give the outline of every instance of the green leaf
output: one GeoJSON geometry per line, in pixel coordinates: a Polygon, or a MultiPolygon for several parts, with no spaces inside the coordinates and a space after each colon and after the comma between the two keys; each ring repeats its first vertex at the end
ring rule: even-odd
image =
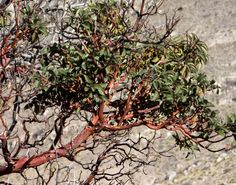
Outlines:
{"type": "Polygon", "coordinates": [[[38,78],[33,79],[36,81],[34,81],[34,85],[36,88],[40,87],[41,82],[42,81],[38,78]]]}
{"type": "Polygon", "coordinates": [[[87,84],[92,84],[94,82],[88,77],[90,76],[84,75],[83,75],[85,79],[85,82],[89,83],[87,84]]]}
{"type": "Polygon", "coordinates": [[[81,112],[81,108],[79,108],[81,107],[77,108],[76,112],[79,113],[81,112]]]}
{"type": "Polygon", "coordinates": [[[152,84],[155,90],[159,90],[158,89],[159,84],[158,81],[153,81],[153,83],[152,84]]]}
{"type": "Polygon", "coordinates": [[[154,63],[156,63],[160,61],[160,58],[159,57],[155,57],[152,61],[154,63]]]}
{"type": "Polygon", "coordinates": [[[165,96],[166,100],[170,102],[173,102],[174,100],[173,95],[168,94],[168,95],[165,96]]]}
{"type": "Polygon", "coordinates": [[[101,96],[105,96],[104,89],[101,84],[95,84],[93,87],[96,89],[101,96]]]}
{"type": "Polygon", "coordinates": [[[153,101],[157,101],[155,100],[159,99],[159,93],[155,92],[157,93],[152,93],[150,96],[150,100],[153,101]]]}
{"type": "Polygon", "coordinates": [[[224,136],[225,136],[225,131],[221,129],[216,131],[219,135],[224,136]]]}
{"type": "Polygon", "coordinates": [[[38,34],[35,30],[32,35],[31,42],[31,43],[35,43],[37,41],[38,37],[38,34]]]}

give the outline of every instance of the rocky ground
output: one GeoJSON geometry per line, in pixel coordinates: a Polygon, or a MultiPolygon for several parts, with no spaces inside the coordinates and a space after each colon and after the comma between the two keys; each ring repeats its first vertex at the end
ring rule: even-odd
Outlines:
{"type": "MultiPolygon", "coordinates": [[[[160,11],[171,14],[175,9],[181,20],[174,32],[182,34],[186,32],[191,32],[195,33],[204,41],[209,45],[209,62],[204,69],[208,73],[209,77],[215,79],[221,88],[219,95],[208,95],[219,110],[222,116],[227,114],[236,112],[236,64],[236,0],[167,0],[160,11]]],[[[211,153],[207,151],[196,152],[195,155],[191,155],[187,158],[187,151],[180,151],[176,149],[170,152],[171,157],[161,157],[155,165],[146,169],[147,175],[140,173],[134,176],[134,182],[138,185],[170,185],[174,184],[181,185],[236,185],[236,150],[224,151],[217,153],[211,153]]],[[[174,144],[169,135],[164,133],[164,139],[158,145],[159,147],[170,146],[174,144]]],[[[0,180],[6,180],[11,183],[15,183],[16,178],[20,184],[24,181],[19,175],[6,177],[0,180]]],[[[159,22],[159,17],[153,17],[152,23],[159,22]]],[[[231,140],[225,142],[230,144],[231,140]]]]}

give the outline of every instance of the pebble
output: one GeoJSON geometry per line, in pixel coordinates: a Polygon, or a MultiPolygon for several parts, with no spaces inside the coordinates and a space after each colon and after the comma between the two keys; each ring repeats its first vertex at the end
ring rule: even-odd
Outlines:
{"type": "Polygon", "coordinates": [[[220,162],[225,159],[226,159],[227,155],[227,153],[224,153],[220,154],[220,155],[216,160],[216,162],[220,162]]]}
{"type": "Polygon", "coordinates": [[[172,181],[177,175],[178,174],[174,171],[170,171],[168,174],[167,176],[166,174],[165,180],[167,180],[172,181]]]}

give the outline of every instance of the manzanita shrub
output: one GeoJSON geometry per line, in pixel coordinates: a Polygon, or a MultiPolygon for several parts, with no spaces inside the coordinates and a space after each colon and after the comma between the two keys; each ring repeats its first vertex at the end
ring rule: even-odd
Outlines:
{"type": "MultiPolygon", "coordinates": [[[[151,144],[159,142],[157,137],[139,136],[137,141],[129,137],[135,127],[139,127],[143,130],[148,129],[154,132],[164,129],[172,132],[178,146],[198,151],[200,147],[213,151],[209,146],[230,136],[230,130],[234,131],[235,116],[229,117],[226,123],[217,117],[217,113],[210,102],[204,97],[205,93],[218,88],[213,80],[209,80],[201,68],[208,60],[207,47],[195,34],[171,35],[171,34],[179,20],[174,17],[166,19],[164,32],[148,24],[147,20],[153,15],[157,14],[159,8],[163,1],[151,5],[142,0],[139,9],[136,9],[135,1],[104,1],[85,4],[83,8],[69,7],[61,20],[56,42],[40,44],[41,34],[47,34],[46,25],[40,18],[28,20],[29,24],[25,32],[32,35],[27,37],[37,50],[34,56],[35,62],[29,74],[27,83],[31,85],[31,91],[27,91],[28,86],[20,90],[29,93],[28,97],[17,103],[19,110],[16,114],[25,111],[31,110],[30,116],[24,116],[16,123],[24,128],[22,133],[16,131],[15,136],[24,133],[25,137],[18,136],[18,149],[13,159],[11,151],[4,151],[8,147],[2,147],[3,159],[7,163],[0,167],[0,174],[20,173],[29,168],[35,168],[38,174],[37,178],[42,181],[43,177],[38,170],[39,165],[53,163],[53,160],[63,157],[82,165],[79,171],[90,170],[88,176],[76,180],[82,184],[98,183],[102,180],[112,183],[120,183],[126,179],[131,180],[132,175],[137,171],[140,166],[149,165],[157,159],[148,161],[144,159],[153,153],[151,144]],[[32,141],[27,124],[31,123],[31,127],[42,122],[53,126],[41,135],[40,139],[32,141]],[[74,133],[74,138],[67,142],[63,142],[70,132],[66,132],[70,117],[76,116],[83,120],[83,125],[78,121],[76,125],[81,131],[74,133]],[[82,151],[89,151],[95,155],[95,159],[85,163],[76,159],[82,151]],[[48,117],[46,122],[41,120],[46,111],[56,107],[58,113],[51,114],[56,117],[53,121],[48,117]],[[18,155],[26,149],[39,148],[41,149],[32,155],[18,155]],[[51,133],[55,134],[48,148],[45,144],[51,133]],[[94,150],[101,146],[105,147],[94,154],[94,150]],[[119,170],[114,173],[108,170],[115,167],[119,170]],[[145,146],[140,148],[139,143],[143,143],[144,140],[145,146]],[[109,160],[114,166],[108,166],[109,160]],[[103,168],[108,164],[107,171],[103,168]],[[143,158],[137,156],[144,154],[143,158]],[[132,164],[127,168],[127,163],[132,164]]],[[[11,134],[0,138],[3,144],[12,137],[11,134]]],[[[54,173],[50,173],[48,181],[52,180],[54,173]]],[[[31,14],[28,6],[25,13],[31,14]]],[[[3,132],[7,133],[8,125],[3,132]]],[[[4,102],[0,109],[4,110],[4,102]]],[[[226,147],[222,146],[218,151],[226,147]]],[[[5,116],[3,111],[1,117],[5,116]]]]}
{"type": "Polygon", "coordinates": [[[182,130],[187,139],[191,139],[192,132],[195,132],[193,137],[208,138],[213,132],[222,133],[224,129],[223,125],[216,117],[216,113],[211,109],[212,105],[204,97],[205,92],[216,88],[215,82],[208,80],[206,75],[200,71],[201,66],[207,62],[207,46],[195,34],[188,35],[168,37],[163,40],[159,34],[143,37],[143,28],[135,30],[128,19],[124,16],[122,11],[115,1],[107,4],[101,3],[89,4],[85,9],[69,9],[69,16],[62,23],[61,41],[45,47],[41,56],[42,70],[37,78],[41,82],[35,81],[43,91],[34,99],[36,106],[41,106],[41,111],[48,106],[60,105],[66,111],[88,111],[93,115],[88,125],[101,130],[116,130],[141,125],[146,125],[157,129],[166,128],[177,130],[182,130]],[[107,107],[111,111],[104,111],[107,107]]]}

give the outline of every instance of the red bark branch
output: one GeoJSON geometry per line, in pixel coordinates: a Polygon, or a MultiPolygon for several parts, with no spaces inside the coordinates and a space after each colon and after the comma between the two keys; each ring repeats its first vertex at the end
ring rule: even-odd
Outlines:
{"type": "Polygon", "coordinates": [[[160,108],[160,104],[157,105],[150,108],[147,108],[142,110],[138,110],[138,113],[148,113],[159,108],[160,108]]]}
{"type": "Polygon", "coordinates": [[[109,123],[104,124],[104,129],[107,130],[112,131],[116,131],[130,129],[137,126],[143,125],[143,123],[141,122],[139,123],[135,122],[127,125],[113,125],[107,124],[109,123]]]}
{"type": "Polygon", "coordinates": [[[148,122],[146,125],[147,127],[153,130],[159,130],[166,127],[167,126],[171,124],[171,123],[168,119],[167,121],[163,121],[163,122],[157,125],[153,125],[152,123],[148,122]]]}
{"type": "Polygon", "coordinates": [[[70,142],[67,144],[59,148],[52,150],[47,151],[41,154],[30,157],[22,157],[18,159],[13,161],[14,163],[10,166],[0,166],[0,173],[1,175],[5,175],[7,174],[21,172],[27,168],[36,167],[46,163],[57,158],[63,157],[67,157],[70,153],[70,151],[72,151],[77,148],[83,143],[94,133],[95,129],[96,128],[86,127],[83,131],[70,142]]]}
{"type": "Polygon", "coordinates": [[[118,123],[119,126],[122,124],[125,119],[125,118],[128,113],[130,109],[131,103],[131,93],[129,93],[126,103],[125,108],[125,110],[121,118],[118,123]]]}

